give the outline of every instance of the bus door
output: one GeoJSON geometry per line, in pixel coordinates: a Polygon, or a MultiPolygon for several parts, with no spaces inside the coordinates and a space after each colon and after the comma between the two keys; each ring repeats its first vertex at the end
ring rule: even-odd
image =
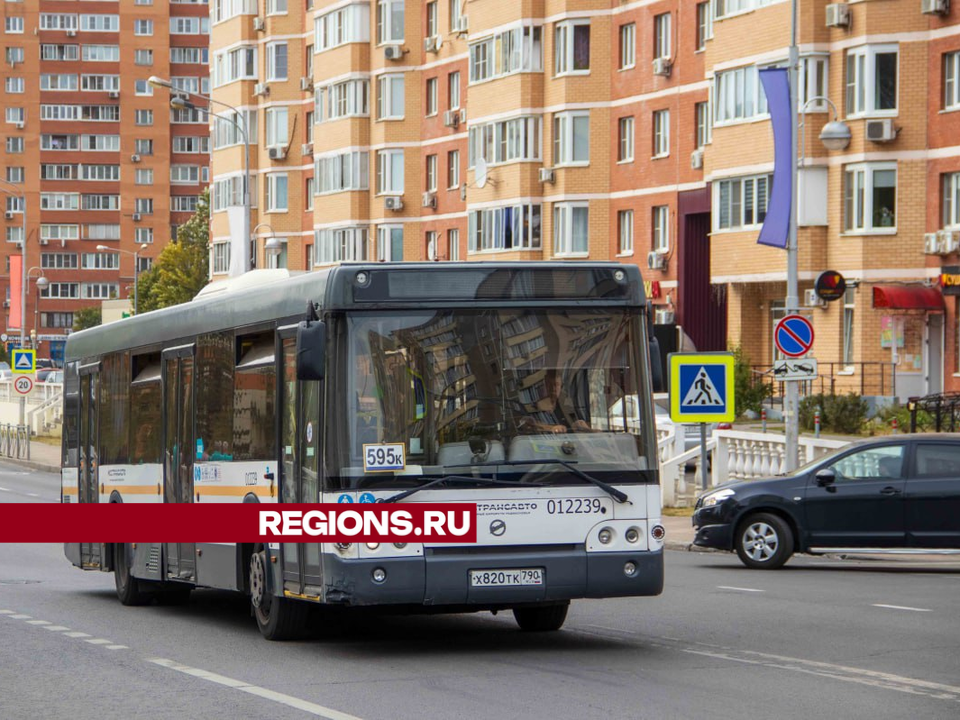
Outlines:
{"type": "MultiPolygon", "coordinates": [[[[194,368],[193,345],[168,349],[162,356],[164,439],[164,503],[193,503],[194,368]]],[[[164,543],[164,550],[167,578],[196,581],[195,543],[179,543],[164,543]]]]}
{"type": "MultiPolygon", "coordinates": [[[[280,399],[281,434],[280,443],[281,502],[319,503],[320,383],[316,381],[298,381],[296,375],[296,328],[282,328],[278,333],[281,351],[278,355],[282,363],[280,399]]],[[[285,589],[293,593],[319,596],[321,592],[320,543],[308,543],[284,543],[282,552],[285,589]]]]}
{"type": "MultiPolygon", "coordinates": [[[[100,494],[98,471],[99,462],[98,449],[99,411],[98,398],[99,364],[81,366],[80,372],[79,446],[79,462],[78,501],[82,503],[98,503],[100,494]]],[[[81,567],[99,567],[101,560],[99,543],[91,543],[83,542],[81,546],[81,567]]]]}

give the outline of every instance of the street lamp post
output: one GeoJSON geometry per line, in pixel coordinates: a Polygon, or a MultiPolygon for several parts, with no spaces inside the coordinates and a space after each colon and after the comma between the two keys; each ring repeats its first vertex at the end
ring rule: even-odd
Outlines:
{"type": "Polygon", "coordinates": [[[145,243],[139,246],[137,250],[131,251],[111,247],[103,245],[98,245],[95,249],[99,252],[109,252],[132,255],[134,259],[134,301],[133,305],[134,315],[138,315],[138,287],[139,265],[139,252],[147,249],[148,245],[145,243]]]}
{"type": "Polygon", "coordinates": [[[275,236],[275,232],[269,224],[265,222],[261,222],[251,231],[251,239],[254,244],[254,253],[256,250],[256,233],[262,227],[269,229],[271,233],[270,237],[266,240],[264,246],[265,258],[278,258],[283,249],[283,243],[275,236]]]}
{"type": "Polygon", "coordinates": [[[241,268],[244,272],[250,269],[251,262],[249,244],[251,240],[250,224],[251,220],[251,202],[250,147],[246,115],[236,108],[226,103],[203,94],[184,90],[174,87],[171,81],[157,76],[151,76],[148,81],[153,86],[166,89],[176,94],[171,98],[171,106],[178,108],[185,108],[203,110],[210,114],[209,108],[199,108],[184,98],[189,97],[198,98],[212,104],[217,104],[234,112],[237,120],[231,120],[227,118],[216,118],[229,120],[243,136],[244,152],[244,184],[242,198],[244,212],[242,226],[242,233],[246,246],[241,268]]]}

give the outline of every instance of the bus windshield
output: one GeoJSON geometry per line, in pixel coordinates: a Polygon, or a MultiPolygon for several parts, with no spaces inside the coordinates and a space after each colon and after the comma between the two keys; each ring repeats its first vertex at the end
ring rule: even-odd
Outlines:
{"type": "Polygon", "coordinates": [[[612,483],[656,482],[656,449],[641,348],[643,338],[640,314],[634,310],[580,309],[502,309],[413,311],[347,314],[341,350],[346,410],[332,422],[326,467],[327,484],[336,488],[412,486],[443,476],[468,473],[490,478],[490,472],[539,484],[584,483],[566,464],[612,483]]]}

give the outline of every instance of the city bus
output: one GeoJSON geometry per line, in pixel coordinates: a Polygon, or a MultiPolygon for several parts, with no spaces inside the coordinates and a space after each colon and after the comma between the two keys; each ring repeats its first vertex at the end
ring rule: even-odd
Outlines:
{"type": "Polygon", "coordinates": [[[70,543],[64,553],[77,568],[114,573],[117,596],[124,605],[185,601],[194,587],[229,589],[248,594],[258,627],[268,640],[298,637],[315,605],[389,606],[400,612],[512,611],[521,630],[559,630],[571,599],[658,595],[663,585],[663,531],[652,392],[659,366],[639,269],[612,263],[347,263],[308,273],[261,269],[208,287],[190,302],[71,334],[65,350],[62,503],[258,503],[469,502],[478,505],[476,544],[384,543],[70,543]]]}

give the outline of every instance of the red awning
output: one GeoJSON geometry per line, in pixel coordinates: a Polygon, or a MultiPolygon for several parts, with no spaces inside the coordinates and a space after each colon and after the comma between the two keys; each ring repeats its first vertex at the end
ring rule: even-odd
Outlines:
{"type": "Polygon", "coordinates": [[[873,289],[873,302],[874,308],[883,308],[908,310],[943,311],[943,299],[939,289],[920,285],[875,285],[873,289]]]}

